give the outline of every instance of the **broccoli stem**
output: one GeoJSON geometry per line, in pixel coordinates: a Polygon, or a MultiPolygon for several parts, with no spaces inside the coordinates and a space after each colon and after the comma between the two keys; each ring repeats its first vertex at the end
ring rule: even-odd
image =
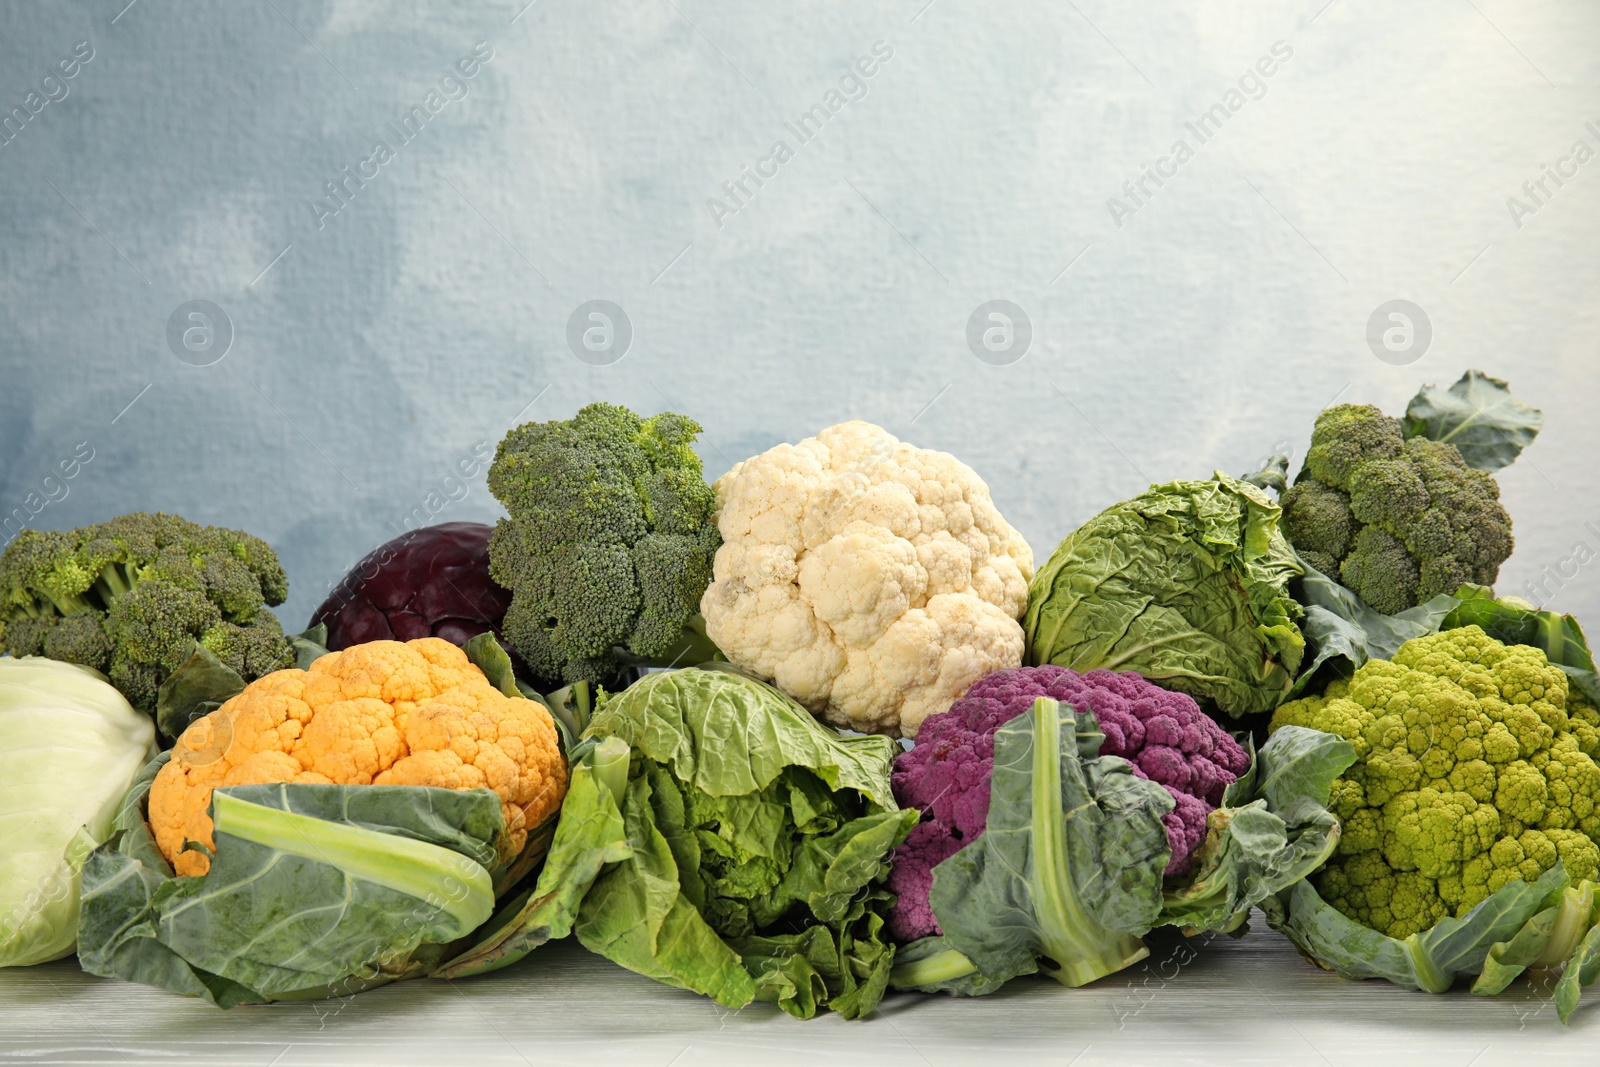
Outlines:
{"type": "Polygon", "coordinates": [[[1060,704],[1041,697],[1029,712],[1034,717],[1032,835],[1034,854],[1030,879],[1035,910],[1046,958],[1041,961],[1044,972],[1068,987],[1079,987],[1123,969],[1148,956],[1148,949],[1137,936],[1105,927],[1084,909],[1075,890],[1071,872],[1061,788],[1060,704]]]}
{"type": "Polygon", "coordinates": [[[100,600],[99,610],[108,611],[113,601],[118,597],[131,592],[137,582],[123,564],[114,563],[105,565],[91,590],[100,600]]]}
{"type": "MultiPolygon", "coordinates": [[[[96,610],[80,596],[58,596],[45,592],[34,591],[49,601],[59,615],[66,616],[84,614],[96,610]]],[[[35,611],[35,615],[44,614],[35,611]]]]}
{"type": "Polygon", "coordinates": [[[954,948],[949,948],[917,961],[898,964],[891,971],[890,986],[903,989],[923,989],[959,979],[976,973],[977,967],[966,955],[954,948]]]}

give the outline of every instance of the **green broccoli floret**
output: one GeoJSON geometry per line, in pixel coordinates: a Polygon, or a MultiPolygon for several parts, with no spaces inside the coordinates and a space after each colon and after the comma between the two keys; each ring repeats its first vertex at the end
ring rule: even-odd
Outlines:
{"type": "Polygon", "coordinates": [[[293,650],[268,606],[284,602],[288,582],[274,551],[260,539],[233,529],[201,526],[179,516],[160,513],[135,513],[71,531],[22,531],[0,555],[0,650],[15,655],[43,655],[100,669],[141,711],[154,712],[160,684],[203,642],[249,680],[293,663],[293,650]]]}
{"type": "Polygon", "coordinates": [[[1284,493],[1281,500],[1283,531],[1303,556],[1318,570],[1332,578],[1338,575],[1340,561],[1348,551],[1358,525],[1351,511],[1349,498],[1342,492],[1301,472],[1295,484],[1284,493]]]}
{"type": "Polygon", "coordinates": [[[82,614],[50,620],[53,624],[44,638],[41,653],[50,658],[83,665],[103,672],[107,670],[114,651],[113,642],[107,634],[101,617],[95,614],[82,614]]]}
{"type": "Polygon", "coordinates": [[[1513,546],[1510,517],[1499,502],[1498,484],[1489,473],[1468,467],[1455,446],[1421,437],[1404,438],[1400,422],[1369,405],[1339,405],[1327,409],[1317,418],[1305,467],[1283,498],[1285,535],[1314,568],[1340,580],[1376,610],[1393,615],[1441,593],[1455,593],[1463,584],[1492,584],[1513,546]]]}
{"type": "Polygon", "coordinates": [[[1560,862],[1574,882],[1596,878],[1600,860],[1600,768],[1582,747],[1593,734],[1593,709],[1574,691],[1569,695],[1566,675],[1536,647],[1502,644],[1474,625],[1407,641],[1390,661],[1369,660],[1347,681],[1333,683],[1324,694],[1285,703],[1275,712],[1268,731],[1295,724],[1340,735],[1354,743],[1358,760],[1334,784],[1329,805],[1344,827],[1337,853],[1314,882],[1327,903],[1356,921],[1399,939],[1429,928],[1446,914],[1459,916],[1513,880],[1533,881],[1560,862]]]}
{"type": "Polygon", "coordinates": [[[541,678],[551,681],[613,683],[629,663],[648,662],[679,646],[711,577],[711,561],[721,540],[714,521],[715,500],[692,444],[701,429],[694,421],[670,412],[644,419],[621,406],[593,403],[570,420],[526,424],[510,431],[500,444],[488,475],[488,486],[510,514],[498,523],[489,545],[491,577],[514,594],[502,626],[506,639],[541,678]]]}
{"type": "Polygon", "coordinates": [[[1368,461],[1397,457],[1403,452],[1404,438],[1400,422],[1386,416],[1376,406],[1341,404],[1324,409],[1317,417],[1306,459],[1306,469],[1313,478],[1325,484],[1346,490],[1357,468],[1368,461]]]}
{"type": "Polygon", "coordinates": [[[224,621],[209,628],[199,638],[199,643],[244,678],[254,678],[293,666],[295,662],[294,648],[285,640],[280,623],[270,610],[262,608],[250,623],[242,625],[224,621]]]}
{"type": "Polygon", "coordinates": [[[1349,553],[1340,564],[1337,574],[1340,581],[1375,609],[1386,614],[1393,614],[1414,605],[1419,573],[1418,565],[1402,541],[1375,525],[1360,528],[1349,553]]]}

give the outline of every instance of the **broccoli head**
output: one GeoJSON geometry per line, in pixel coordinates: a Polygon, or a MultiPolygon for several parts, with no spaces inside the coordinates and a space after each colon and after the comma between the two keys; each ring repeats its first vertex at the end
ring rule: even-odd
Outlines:
{"type": "Polygon", "coordinates": [[[614,683],[630,663],[653,662],[685,642],[686,629],[711,578],[712,559],[721,541],[715,521],[715,499],[692,445],[702,428],[692,420],[670,412],[644,419],[623,407],[600,403],[585,406],[572,420],[525,424],[510,431],[500,443],[488,476],[488,486],[510,515],[499,522],[489,544],[490,576],[513,594],[502,628],[507,641],[538,675],[548,681],[614,683]]]}
{"type": "Polygon", "coordinates": [[[0,555],[0,650],[15,655],[42,655],[102,670],[135,706],[153,714],[161,682],[192,653],[199,641],[249,680],[293,663],[293,650],[268,606],[284,602],[288,581],[275,553],[264,541],[238,530],[201,526],[179,516],[161,513],[135,513],[70,531],[22,531],[0,555]]]}
{"type": "Polygon", "coordinates": [[[1353,743],[1359,760],[1334,783],[1330,805],[1344,829],[1337,852],[1314,882],[1326,902],[1356,921],[1401,940],[1450,915],[1460,916],[1513,880],[1534,881],[1559,861],[1574,882],[1597,878],[1600,862],[1600,767],[1594,763],[1596,711],[1568,686],[1567,677],[1539,648],[1501,643],[1475,625],[1409,640],[1390,661],[1369,660],[1347,681],[1334,682],[1323,695],[1287,702],[1275,712],[1269,730],[1293,724],[1337,734],[1353,743]]]}
{"type": "Polygon", "coordinates": [[[1469,467],[1455,446],[1421,437],[1404,438],[1400,422],[1369,405],[1336,405],[1317,417],[1305,466],[1282,499],[1284,533],[1309,564],[1350,588],[1374,609],[1391,615],[1443,593],[1454,593],[1464,584],[1491,585],[1513,548],[1510,517],[1500,503],[1498,485],[1489,473],[1469,467]]]}

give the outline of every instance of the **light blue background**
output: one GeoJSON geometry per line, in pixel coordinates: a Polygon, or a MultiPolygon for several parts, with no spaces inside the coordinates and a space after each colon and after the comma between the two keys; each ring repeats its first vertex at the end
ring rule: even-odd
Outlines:
{"type": "MultiPolygon", "coordinates": [[[[1592,161],[1517,226],[1506,201],[1581,138],[1600,148],[1600,7],[1570,0],[1262,3],[719,3],[696,0],[547,0],[465,4],[330,0],[0,4],[0,114],[18,106],[81,40],[95,55],[0,153],[0,515],[22,505],[81,441],[95,456],[34,521],[55,528],[153,508],[253,530],[278,546],[292,580],[284,621],[298,626],[351,562],[401,527],[481,441],[491,446],[515,419],[565,417],[596,398],[700,419],[708,476],[765,447],[856,416],[971,463],[1041,558],[1078,522],[1153,481],[1249,468],[1280,443],[1301,452],[1315,411],[1339,397],[1399,410],[1422,381],[1451,382],[1469,365],[1506,377],[1550,418],[1536,447],[1500,478],[1520,543],[1500,588],[1520,592],[1584,543],[1600,551],[1597,292],[1600,288],[1600,161],[1592,161]],[[312,201],[359,161],[481,41],[494,58],[321,229],[312,201]],[[1427,309],[1435,337],[1419,363],[1391,368],[1367,350],[1364,325],[1375,306],[1398,296],[1427,309]],[[1033,347],[1011,366],[980,363],[964,341],[967,315],[990,298],[1015,300],[1032,318],[1033,347]],[[566,348],[568,314],[595,297],[621,304],[636,334],[623,360],[591,367],[566,348]],[[220,363],[191,367],[168,350],[167,319],[194,298],[224,307],[237,336],[220,363]],[[1294,53],[1205,145],[1184,130],[1280,40],[1294,53]],[[806,144],[786,128],[880,40],[894,54],[806,144]],[[1119,228],[1106,203],[1182,135],[1197,153],[1119,228]],[[784,139],[794,155],[738,212],[716,220],[705,202],[784,139]]],[[[1600,566],[1574,564],[1537,599],[1593,617],[1600,608],[1600,566]]],[[[498,512],[479,472],[436,517],[490,519],[498,512]]]]}

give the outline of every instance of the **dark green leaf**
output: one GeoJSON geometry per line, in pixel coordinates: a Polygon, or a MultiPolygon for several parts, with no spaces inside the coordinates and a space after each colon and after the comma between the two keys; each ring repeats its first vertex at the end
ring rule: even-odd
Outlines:
{"type": "Polygon", "coordinates": [[[1427,385],[1410,401],[1403,421],[1406,437],[1422,436],[1454,445],[1470,467],[1492,472],[1508,465],[1535,439],[1544,422],[1543,413],[1513,398],[1505,382],[1471,369],[1447,390],[1427,385]]]}
{"type": "Polygon", "coordinates": [[[288,637],[295,654],[295,668],[303,670],[308,669],[315,660],[328,653],[327,642],[327,626],[323,623],[318,623],[302,632],[288,637]]]}
{"type": "Polygon", "coordinates": [[[1554,901],[1526,922],[1508,941],[1496,942],[1488,951],[1482,970],[1471,990],[1478,995],[1497,995],[1528,967],[1551,967],[1566,962],[1590,928],[1595,904],[1595,883],[1585,881],[1575,886],[1567,886],[1554,901]]]}
{"type": "Polygon", "coordinates": [[[1262,489],[1269,489],[1281,495],[1288,488],[1288,470],[1290,459],[1287,454],[1274,454],[1259,471],[1243,476],[1241,480],[1262,489]]]}
{"type": "Polygon", "coordinates": [[[620,763],[625,787],[629,750],[619,739],[612,739],[592,748],[572,767],[568,790],[550,849],[536,888],[513,909],[507,908],[480,931],[473,946],[460,952],[437,971],[437,977],[450,979],[496,970],[516,962],[540,945],[569,935],[575,922],[579,904],[605,865],[621,862],[630,856],[620,806],[620,794],[606,783],[615,765],[620,763]]]}
{"type": "Polygon", "coordinates": [[[949,944],[943,936],[930,936],[897,948],[890,984],[897,989],[947,993],[958,996],[981,996],[997,991],[1006,981],[1006,977],[994,977],[983,974],[969,958],[949,944]]]}
{"type": "Polygon", "coordinates": [[[1333,780],[1356,760],[1355,748],[1342,739],[1320,731],[1291,726],[1278,729],[1258,753],[1250,772],[1226,790],[1222,807],[1211,813],[1208,837],[1196,857],[1194,871],[1165,889],[1161,922],[1193,930],[1228,930],[1241,921],[1250,909],[1321,868],[1339,841],[1339,822],[1326,808],[1333,780]]]}
{"type": "Polygon", "coordinates": [[[404,786],[263,785],[230,787],[213,794],[216,856],[205,876],[174,878],[150,838],[142,808],[162,758],[146,768],[118,816],[119,832],[86,863],[80,927],[80,961],[86,970],[203,997],[225,1008],[238,1003],[337,995],[426,972],[452,943],[481,926],[493,909],[491,874],[505,830],[498,796],[486,789],[462,791],[404,786]]]}
{"type": "Polygon", "coordinates": [[[1357,923],[1326,903],[1307,880],[1295,884],[1286,894],[1263,903],[1270,926],[1287,935],[1304,955],[1347,978],[1383,978],[1406,988],[1435,992],[1447,991],[1459,977],[1480,974],[1491,947],[1497,942],[1511,941],[1525,924],[1550,905],[1569,883],[1564,869],[1558,864],[1534,883],[1514,882],[1497,891],[1460,918],[1446,917],[1427,930],[1400,941],[1357,923]]]}
{"type": "Polygon", "coordinates": [[[1355,593],[1300,559],[1304,573],[1298,585],[1306,616],[1301,625],[1314,657],[1303,666],[1290,695],[1298,696],[1317,679],[1319,668],[1330,662],[1338,664],[1342,675],[1346,677],[1369,659],[1390,659],[1407,640],[1437,632],[1448,614],[1459,603],[1455,598],[1442,593],[1428,602],[1390,616],[1370,608],[1355,593]]]}
{"type": "Polygon", "coordinates": [[[244,689],[246,683],[239,673],[226,665],[214,654],[196,642],[193,652],[159,687],[156,714],[157,727],[168,743],[174,740],[194,721],[214,710],[244,689]]]}
{"type": "MultiPolygon", "coordinates": [[[[1593,983],[1600,974],[1600,921],[1589,930],[1567,963],[1555,989],[1554,998],[1561,1021],[1567,1023],[1578,1005],[1582,989],[1593,983]]],[[[1592,915],[1591,920],[1600,918],[1592,915]]]]}
{"type": "Polygon", "coordinates": [[[930,900],[948,947],[967,957],[989,984],[1042,969],[1067,985],[1081,985],[1126,967],[1148,953],[1139,938],[1155,924],[1161,908],[1162,873],[1170,854],[1162,819],[1174,802],[1162,786],[1133,774],[1131,764],[1114,757],[1085,756],[1080,749],[1080,730],[1094,740],[1090,752],[1098,752],[1102,738],[1091,714],[1063,714],[1057,702],[1044,698],[996,732],[990,806],[984,834],[935,868],[930,900]]]}

